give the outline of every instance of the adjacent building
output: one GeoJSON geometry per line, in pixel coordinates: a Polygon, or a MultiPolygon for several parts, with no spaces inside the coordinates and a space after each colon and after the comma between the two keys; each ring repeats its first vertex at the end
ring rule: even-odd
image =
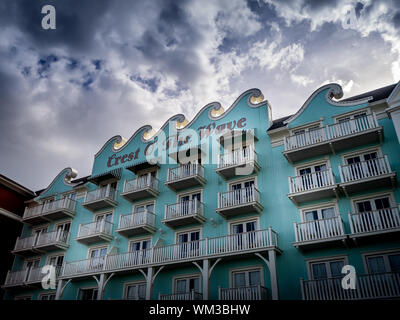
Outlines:
{"type": "Polygon", "coordinates": [[[140,127],[127,142],[120,135],[109,139],[95,156],[91,176],[76,179],[78,173],[70,168],[63,169],[49,186],[35,198],[35,202],[26,207],[23,217],[24,228],[14,247],[15,261],[4,283],[8,299],[152,299],[156,300],[257,299],[375,299],[400,297],[400,258],[399,171],[400,167],[399,128],[396,103],[400,100],[399,83],[343,100],[341,86],[329,83],[315,91],[294,115],[272,121],[271,107],[257,88],[246,91],[227,109],[216,103],[207,104],[189,123],[182,115],[173,116],[155,133],[150,126],[140,127]],[[53,265],[57,278],[57,288],[43,290],[41,268],[46,265],[53,265]],[[342,267],[352,264],[356,271],[356,289],[342,289],[342,267]]]}

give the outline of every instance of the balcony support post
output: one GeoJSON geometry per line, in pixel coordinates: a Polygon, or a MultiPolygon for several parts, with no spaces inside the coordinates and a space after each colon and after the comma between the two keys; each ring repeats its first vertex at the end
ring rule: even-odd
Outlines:
{"type": "Polygon", "coordinates": [[[138,270],[143,274],[143,275],[146,281],[146,300],[150,300],[152,299],[153,287],[154,281],[157,276],[164,267],[165,266],[161,266],[154,274],[154,267],[151,267],[147,268],[147,274],[141,269],[138,270]]]}
{"type": "Polygon", "coordinates": [[[276,254],[275,250],[268,250],[268,259],[267,259],[262,255],[259,253],[255,253],[255,255],[262,259],[264,261],[268,268],[270,273],[271,285],[271,292],[272,300],[278,300],[279,298],[279,294],[277,277],[276,260],[276,254]]]}
{"type": "Polygon", "coordinates": [[[203,262],[203,267],[202,267],[196,262],[192,262],[200,271],[202,275],[203,286],[203,300],[208,300],[209,298],[209,281],[211,274],[213,270],[216,265],[222,258],[218,258],[212,265],[210,268],[210,263],[209,259],[204,259],[203,262]]]}
{"type": "Polygon", "coordinates": [[[64,285],[64,280],[59,280],[58,283],[56,291],[56,295],[55,300],[60,300],[62,296],[63,292],[66,287],[71,281],[71,279],[69,279],[64,285]]]}

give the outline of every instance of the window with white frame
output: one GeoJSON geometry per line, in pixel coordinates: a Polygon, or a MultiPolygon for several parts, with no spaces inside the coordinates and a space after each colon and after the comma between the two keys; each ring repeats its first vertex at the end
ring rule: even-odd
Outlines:
{"type": "Polygon", "coordinates": [[[107,247],[101,247],[99,248],[93,248],[89,249],[90,264],[89,266],[90,270],[98,270],[103,268],[105,257],[107,253],[107,247]]]}
{"type": "Polygon", "coordinates": [[[174,288],[174,293],[177,294],[181,294],[188,293],[193,291],[196,292],[200,292],[200,276],[191,276],[187,277],[177,278],[175,279],[174,288]]]}
{"type": "Polygon", "coordinates": [[[316,124],[314,124],[307,127],[292,130],[292,134],[293,138],[291,142],[294,146],[299,147],[311,144],[320,142],[324,138],[320,123],[316,124]]]}
{"type": "Polygon", "coordinates": [[[53,230],[57,232],[56,240],[57,238],[57,241],[67,242],[68,240],[71,223],[70,221],[66,222],[65,222],[57,224],[53,230]]]}
{"type": "Polygon", "coordinates": [[[249,179],[249,180],[231,183],[229,186],[230,192],[231,190],[231,195],[228,199],[224,200],[225,198],[222,199],[222,201],[226,201],[231,202],[230,205],[238,205],[244,203],[252,202],[254,199],[254,197],[255,179],[249,179]]]}
{"type": "Polygon", "coordinates": [[[61,195],[61,199],[68,199],[75,200],[76,198],[76,192],[72,192],[64,194],[61,195]]]}
{"type": "Polygon", "coordinates": [[[35,246],[38,242],[39,238],[43,233],[47,233],[48,229],[48,228],[47,224],[46,226],[43,226],[35,228],[32,230],[32,234],[34,237],[34,244],[35,246]]]}
{"type": "Polygon", "coordinates": [[[183,215],[196,213],[199,208],[201,200],[201,191],[197,191],[197,192],[181,195],[179,195],[179,207],[177,208],[180,215],[183,215]]]}
{"type": "Polygon", "coordinates": [[[154,202],[150,202],[148,203],[137,205],[134,206],[134,210],[133,213],[149,212],[154,213],[154,202]]]}
{"type": "Polygon", "coordinates": [[[153,178],[156,178],[157,176],[157,167],[152,167],[154,168],[142,170],[137,173],[137,187],[138,189],[143,188],[150,186],[152,177],[153,178]]]}
{"type": "Polygon", "coordinates": [[[231,223],[231,233],[234,234],[239,234],[254,231],[258,229],[258,221],[256,220],[251,220],[249,221],[245,221],[241,222],[231,223]]]}
{"type": "Polygon", "coordinates": [[[300,181],[296,181],[296,183],[301,183],[303,190],[307,190],[313,188],[326,186],[330,181],[330,176],[327,175],[328,168],[327,163],[320,163],[318,164],[310,165],[297,168],[297,174],[300,178],[300,181]]]}
{"type": "Polygon", "coordinates": [[[200,230],[189,230],[191,231],[186,231],[178,233],[176,238],[177,242],[179,245],[179,249],[178,253],[180,258],[185,258],[189,256],[195,256],[197,255],[200,248],[200,242],[199,244],[200,236],[200,230]]]}
{"type": "Polygon", "coordinates": [[[140,264],[147,263],[149,260],[151,256],[149,255],[151,254],[149,250],[151,247],[151,239],[147,238],[148,239],[143,239],[131,241],[129,247],[129,251],[131,252],[130,257],[131,261],[129,261],[133,264],[140,264]]]}
{"type": "MultiPolygon", "coordinates": [[[[64,260],[64,255],[59,255],[55,256],[52,256],[48,258],[48,264],[53,266],[55,267],[57,271],[61,270],[64,260]]],[[[58,275],[58,272],[57,273],[58,275]]]]}
{"type": "Polygon", "coordinates": [[[381,273],[396,272],[400,272],[400,251],[396,251],[398,252],[393,252],[377,254],[373,254],[365,255],[365,260],[368,273],[372,274],[381,273]]]}
{"type": "Polygon", "coordinates": [[[309,264],[309,268],[310,276],[311,280],[327,279],[328,278],[343,277],[341,271],[346,262],[345,256],[341,258],[337,258],[325,260],[312,261],[308,262],[309,264]]]}
{"type": "Polygon", "coordinates": [[[105,231],[111,233],[112,229],[112,224],[113,214],[112,212],[109,212],[105,213],[99,214],[95,216],[95,222],[94,227],[96,232],[103,232],[105,231]]]}
{"type": "Polygon", "coordinates": [[[255,268],[253,269],[233,271],[232,272],[232,287],[235,288],[248,287],[260,285],[263,285],[262,277],[263,278],[262,272],[262,268],[255,268]]]}
{"type": "Polygon", "coordinates": [[[27,281],[29,278],[33,269],[39,268],[40,262],[40,258],[36,258],[38,259],[33,259],[25,260],[24,263],[24,270],[26,270],[25,278],[24,281],[27,281]]]}
{"type": "Polygon", "coordinates": [[[362,111],[360,112],[351,114],[341,117],[336,118],[337,122],[337,130],[339,131],[340,135],[345,135],[360,131],[360,129],[361,129],[365,128],[365,124],[367,120],[367,111],[362,111]]]}
{"type": "Polygon", "coordinates": [[[146,298],[146,283],[144,282],[139,282],[137,283],[127,284],[125,290],[125,299],[130,300],[145,300],[146,298]]]}
{"type": "Polygon", "coordinates": [[[306,209],[302,211],[302,216],[303,222],[307,222],[326,219],[333,218],[337,216],[337,214],[336,210],[334,206],[330,206],[321,208],[306,209]]]}

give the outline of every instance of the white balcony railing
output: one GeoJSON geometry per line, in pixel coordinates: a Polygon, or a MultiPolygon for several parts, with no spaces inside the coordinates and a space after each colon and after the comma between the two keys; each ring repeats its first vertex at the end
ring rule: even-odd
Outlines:
{"type": "Polygon", "coordinates": [[[349,213],[349,219],[351,231],[352,234],[360,234],[374,232],[384,231],[394,229],[400,229],[400,216],[398,207],[392,207],[378,210],[359,213],[349,213]]]}
{"type": "Polygon", "coordinates": [[[129,192],[133,192],[149,188],[156,190],[158,190],[158,179],[150,175],[145,175],[147,176],[137,178],[130,180],[125,180],[124,185],[123,191],[124,193],[129,192]]]}
{"type": "Polygon", "coordinates": [[[23,250],[32,248],[34,246],[36,238],[36,235],[31,236],[22,238],[18,237],[14,248],[15,251],[19,250],[23,250]]]}
{"type": "Polygon", "coordinates": [[[87,192],[85,197],[84,204],[100,200],[107,199],[115,200],[116,198],[116,190],[112,187],[110,185],[106,185],[108,186],[101,187],[97,189],[87,192]]]}
{"type": "Polygon", "coordinates": [[[268,300],[268,293],[267,288],[260,285],[255,285],[253,286],[233,288],[223,288],[219,287],[219,300],[268,300]]]}
{"type": "Polygon", "coordinates": [[[308,221],[299,223],[295,222],[294,223],[295,236],[296,242],[300,242],[315,241],[332,238],[343,236],[345,235],[344,231],[343,222],[340,216],[336,217],[316,220],[312,221],[308,221]]]}
{"type": "Polygon", "coordinates": [[[135,213],[127,215],[121,215],[119,219],[118,229],[122,229],[133,228],[138,226],[147,225],[154,226],[155,224],[155,215],[154,213],[147,210],[146,211],[140,212],[135,213]]]}
{"type": "Polygon", "coordinates": [[[271,228],[267,229],[213,238],[207,238],[196,241],[182,243],[155,247],[143,250],[133,251],[124,253],[108,255],[100,260],[96,260],[90,259],[78,261],[66,262],[63,274],[63,276],[70,276],[101,271],[112,271],[136,268],[146,265],[161,265],[167,263],[179,262],[183,260],[195,260],[202,257],[231,254],[239,254],[245,251],[261,249],[271,247],[277,247],[277,235],[271,228]]]}
{"type": "Polygon", "coordinates": [[[57,230],[57,231],[47,232],[45,233],[41,233],[38,238],[35,245],[38,246],[53,244],[61,243],[62,244],[68,244],[70,232],[64,231],[57,230]]]}
{"type": "Polygon", "coordinates": [[[113,223],[103,220],[99,221],[93,222],[90,223],[82,224],[79,227],[78,234],[78,238],[88,237],[93,236],[100,234],[106,234],[111,235],[112,233],[113,223]]]}
{"type": "Polygon", "coordinates": [[[168,168],[167,182],[170,182],[198,175],[204,178],[204,167],[200,164],[192,164],[188,163],[190,164],[184,164],[174,168],[168,168]]]}
{"type": "Polygon", "coordinates": [[[252,161],[257,161],[257,155],[256,153],[250,145],[248,148],[244,149],[235,150],[219,155],[218,164],[218,168],[223,168],[229,166],[237,165],[241,165],[252,161]]]}
{"type": "Polygon", "coordinates": [[[372,177],[377,177],[381,175],[387,174],[392,172],[390,166],[387,156],[386,155],[383,157],[369,160],[351,164],[339,166],[339,169],[342,183],[350,182],[365,179],[372,177]]]}
{"type": "Polygon", "coordinates": [[[260,202],[260,195],[258,190],[253,186],[249,187],[243,188],[221,193],[219,193],[218,200],[218,208],[225,208],[242,205],[247,203],[260,202]]]}
{"type": "Polygon", "coordinates": [[[331,168],[321,171],[314,172],[298,176],[293,177],[289,177],[289,189],[290,193],[296,193],[308,191],[315,190],[326,187],[335,185],[335,180],[331,168]]]}
{"type": "Polygon", "coordinates": [[[390,273],[369,274],[361,275],[357,275],[356,282],[356,289],[343,289],[341,284],[343,277],[323,279],[313,280],[305,280],[301,279],[302,292],[304,300],[344,300],[365,299],[396,298],[400,297],[400,273],[396,272],[390,273]]]}
{"type": "MultiPolygon", "coordinates": [[[[16,271],[9,271],[7,274],[5,282],[5,286],[22,285],[25,283],[41,282],[45,274],[42,274],[42,267],[35,267],[37,268],[33,268],[16,271]]],[[[60,273],[61,269],[60,267],[56,267],[56,277],[58,277],[60,273]]]]}
{"type": "Polygon", "coordinates": [[[204,213],[204,204],[198,200],[196,198],[195,200],[191,200],[183,201],[179,203],[168,205],[166,205],[165,210],[164,219],[173,219],[183,217],[188,215],[197,214],[203,215],[204,213]]]}
{"type": "Polygon", "coordinates": [[[48,213],[53,211],[65,209],[67,210],[74,211],[76,206],[76,201],[72,199],[68,198],[64,198],[57,200],[53,201],[44,203],[33,207],[26,207],[24,212],[23,219],[25,219],[38,216],[47,214],[48,213]]]}
{"type": "Polygon", "coordinates": [[[351,119],[338,123],[327,125],[323,127],[287,137],[284,141],[285,147],[285,151],[288,151],[304,147],[339,138],[344,137],[379,127],[375,114],[371,114],[355,119],[351,119]]]}
{"type": "Polygon", "coordinates": [[[202,293],[196,292],[193,289],[192,291],[183,293],[163,294],[159,294],[159,300],[203,300],[203,296],[202,293]]]}

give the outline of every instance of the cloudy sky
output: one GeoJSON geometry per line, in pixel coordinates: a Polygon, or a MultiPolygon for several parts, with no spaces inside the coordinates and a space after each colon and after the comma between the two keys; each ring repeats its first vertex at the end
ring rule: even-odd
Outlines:
{"type": "Polygon", "coordinates": [[[202,0],[180,1],[156,0],[137,1],[129,0],[76,0],[1,0],[0,7],[0,172],[34,190],[45,188],[62,168],[70,166],[78,170],[79,176],[90,175],[94,155],[110,137],[119,134],[128,139],[141,125],[149,124],[158,129],[172,114],[183,113],[190,120],[202,106],[213,101],[219,101],[227,108],[243,91],[258,86],[272,106],[274,119],[296,112],[315,89],[329,82],[337,82],[343,86],[346,97],[400,81],[400,0],[333,0],[328,1],[310,0],[293,1],[251,0],[202,0]],[[41,7],[51,3],[56,9],[56,30],[44,30],[41,26],[41,7]],[[349,21],[346,13],[350,10],[356,14],[350,26],[342,24],[349,21]]]}

